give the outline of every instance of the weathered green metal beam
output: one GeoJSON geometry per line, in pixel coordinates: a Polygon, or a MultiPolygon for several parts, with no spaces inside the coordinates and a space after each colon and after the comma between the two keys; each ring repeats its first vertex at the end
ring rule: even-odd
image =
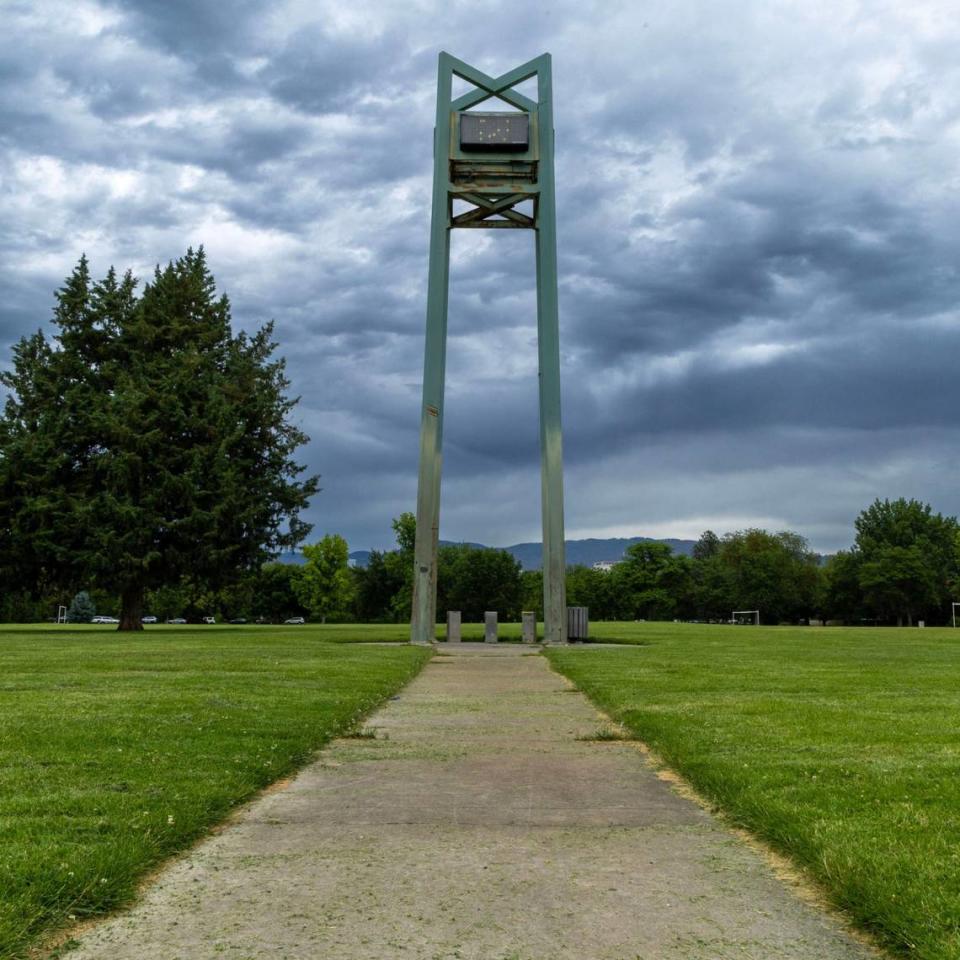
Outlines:
{"type": "Polygon", "coordinates": [[[456,224],[457,228],[472,229],[533,229],[534,225],[532,221],[528,223],[511,219],[505,220],[479,220],[461,224],[456,224]]]}
{"type": "Polygon", "coordinates": [[[439,76],[434,143],[434,171],[431,222],[419,469],[416,521],[415,561],[412,607],[411,643],[427,644],[434,640],[435,629],[443,412],[444,405],[450,234],[449,229],[446,158],[449,150],[451,117],[450,104],[450,80],[453,58],[441,52],[438,69],[439,76]]]}
{"type": "Polygon", "coordinates": [[[522,194],[514,194],[505,197],[489,198],[478,196],[472,200],[465,196],[460,197],[477,205],[476,209],[467,211],[452,218],[451,227],[455,228],[471,226],[489,226],[500,225],[500,221],[488,221],[484,222],[484,218],[496,215],[505,217],[512,222],[504,225],[533,228],[535,223],[533,218],[512,209],[515,204],[525,201],[529,198],[522,194]]]}
{"type": "Polygon", "coordinates": [[[540,192],[538,208],[536,242],[541,463],[544,606],[545,643],[552,644],[566,643],[565,561],[559,333],[558,275],[556,231],[552,86],[552,67],[550,54],[540,56],[537,74],[540,128],[540,192]]]}
{"type": "Polygon", "coordinates": [[[452,110],[456,112],[464,111],[495,96],[525,112],[533,112],[538,107],[534,102],[519,92],[509,88],[532,77],[537,73],[536,63],[540,58],[528,62],[498,78],[494,78],[456,58],[450,57],[453,74],[475,85],[478,89],[464,94],[452,103],[452,110]]]}

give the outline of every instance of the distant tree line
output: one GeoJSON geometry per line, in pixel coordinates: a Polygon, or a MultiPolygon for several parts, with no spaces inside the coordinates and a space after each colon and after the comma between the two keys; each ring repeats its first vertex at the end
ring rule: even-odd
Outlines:
{"type": "MultiPolygon", "coordinates": [[[[794,623],[807,621],[912,625],[920,618],[931,624],[949,620],[951,599],[960,593],[960,529],[955,518],[944,517],[916,500],[877,501],[857,517],[855,545],[823,561],[798,533],[747,529],[720,537],[708,529],[695,544],[692,557],[673,553],[668,545],[650,541],[629,546],[622,561],[607,571],[576,565],[567,569],[567,604],[587,606],[594,620],[679,620],[727,621],[734,610],[758,610],[763,623],[794,623]]],[[[542,620],[542,572],[523,569],[508,551],[450,544],[439,548],[437,620],[443,620],[448,609],[459,609],[467,621],[480,621],[485,610],[497,610],[503,620],[517,620],[521,610],[534,610],[542,620]]],[[[339,540],[339,581],[330,572],[326,606],[313,605],[302,591],[298,595],[308,616],[365,622],[408,622],[410,615],[415,519],[407,512],[393,522],[398,545],[394,551],[372,551],[366,568],[347,568],[347,544],[339,540]]],[[[306,574],[290,573],[294,585],[306,574]]]]}
{"type": "Polygon", "coordinates": [[[672,553],[668,545],[656,542],[635,543],[626,550],[623,560],[608,571],[578,566],[567,569],[567,604],[588,606],[592,620],[684,620],[727,621],[733,610],[759,609],[764,622],[793,622],[811,616],[816,608],[819,562],[802,537],[792,532],[771,533],[754,528],[719,537],[709,529],[696,542],[692,557],[672,553]]]}
{"type": "Polygon", "coordinates": [[[960,529],[955,518],[934,513],[928,504],[904,499],[876,501],[856,518],[854,546],[822,561],[797,533],[749,529],[719,537],[708,529],[696,543],[691,558],[675,555],[660,543],[642,543],[629,547],[623,560],[608,572],[573,566],[567,572],[567,603],[588,606],[594,619],[672,619],[718,621],[729,619],[733,610],[758,610],[763,623],[795,623],[803,621],[911,625],[921,619],[931,624],[949,622],[952,599],[960,599],[960,529]]]}
{"type": "MultiPolygon", "coordinates": [[[[912,625],[920,618],[931,624],[949,621],[951,599],[960,598],[960,529],[955,518],[942,516],[922,502],[904,499],[876,501],[856,518],[854,546],[823,561],[797,532],[749,529],[720,536],[707,529],[696,543],[691,557],[673,553],[668,545],[653,541],[630,545],[621,561],[607,571],[574,564],[567,569],[567,604],[588,607],[594,620],[729,620],[733,610],[758,610],[763,623],[829,622],[912,625]]],[[[447,609],[460,609],[467,620],[481,620],[484,610],[498,610],[503,619],[517,619],[521,610],[533,610],[542,618],[542,572],[522,569],[507,551],[459,546],[440,547],[438,569],[438,619],[442,620],[447,609]]],[[[354,617],[365,622],[404,622],[409,619],[415,519],[407,513],[394,522],[398,550],[372,553],[367,568],[352,571],[356,582],[354,617]]]]}
{"type": "MultiPolygon", "coordinates": [[[[911,625],[922,619],[931,624],[949,622],[951,600],[960,595],[960,529],[955,518],[944,517],[916,500],[876,501],[856,518],[854,546],[823,561],[797,533],[749,529],[719,536],[708,530],[697,540],[691,557],[673,553],[668,545],[652,541],[630,545],[621,561],[607,571],[574,564],[567,569],[567,604],[588,607],[593,620],[672,620],[727,621],[734,610],[759,610],[762,623],[829,622],[911,625]]],[[[318,622],[406,623],[410,620],[415,519],[407,512],[393,521],[396,549],[372,552],[366,567],[350,566],[347,541],[335,533],[303,548],[304,564],[270,562],[234,577],[220,588],[190,576],[145,592],[144,609],[161,620],[180,616],[194,623],[211,614],[225,620],[279,622],[297,615],[318,622]]],[[[521,610],[534,610],[542,620],[542,573],[524,569],[508,551],[462,545],[442,545],[438,559],[438,621],[451,609],[460,610],[466,621],[480,621],[486,610],[497,610],[502,620],[518,620],[521,610]]],[[[9,590],[4,596],[0,616],[10,620],[48,619],[54,600],[9,590]]],[[[119,612],[121,601],[116,593],[95,584],[71,605],[71,618],[119,612]]]]}

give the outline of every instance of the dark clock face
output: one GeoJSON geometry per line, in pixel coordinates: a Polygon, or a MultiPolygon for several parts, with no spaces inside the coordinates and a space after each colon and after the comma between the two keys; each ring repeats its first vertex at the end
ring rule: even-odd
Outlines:
{"type": "Polygon", "coordinates": [[[526,151],[529,146],[529,116],[524,113],[496,113],[464,112],[459,115],[461,149],[467,151],[526,151]]]}

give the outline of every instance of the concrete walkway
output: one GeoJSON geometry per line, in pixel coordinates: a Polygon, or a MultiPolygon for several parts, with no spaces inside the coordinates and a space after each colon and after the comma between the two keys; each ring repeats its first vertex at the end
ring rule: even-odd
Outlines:
{"type": "Polygon", "coordinates": [[[632,744],[583,740],[602,723],[593,707],[529,648],[468,645],[440,653],[413,683],[368,722],[378,738],[336,741],[287,788],[266,795],[247,808],[231,826],[164,871],[137,907],[87,933],[71,960],[394,960],[727,960],[864,960],[875,955],[846,936],[835,922],[799,900],[776,879],[762,858],[656,777],[632,744]]]}

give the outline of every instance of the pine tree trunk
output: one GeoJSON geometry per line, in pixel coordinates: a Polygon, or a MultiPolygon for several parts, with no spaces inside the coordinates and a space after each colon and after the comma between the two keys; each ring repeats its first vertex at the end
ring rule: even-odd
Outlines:
{"type": "Polygon", "coordinates": [[[125,631],[142,630],[143,600],[143,585],[137,584],[124,589],[121,594],[121,608],[120,623],[118,627],[118,631],[125,631]]]}

